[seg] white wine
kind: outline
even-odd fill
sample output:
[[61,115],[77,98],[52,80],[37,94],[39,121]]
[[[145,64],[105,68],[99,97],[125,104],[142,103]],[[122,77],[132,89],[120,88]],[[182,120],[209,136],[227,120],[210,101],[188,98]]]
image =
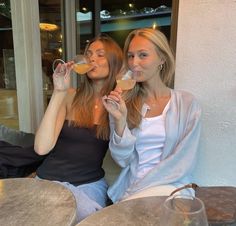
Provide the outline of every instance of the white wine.
[[123,91],[133,89],[134,85],[135,87],[136,80],[132,79],[126,79],[122,80],[121,79],[117,80],[117,87],[121,88]]
[[76,73],[80,74],[84,74],[91,70],[92,68],[92,66],[91,65],[86,63],[81,63],[83,64],[75,64],[73,65],[73,69]]

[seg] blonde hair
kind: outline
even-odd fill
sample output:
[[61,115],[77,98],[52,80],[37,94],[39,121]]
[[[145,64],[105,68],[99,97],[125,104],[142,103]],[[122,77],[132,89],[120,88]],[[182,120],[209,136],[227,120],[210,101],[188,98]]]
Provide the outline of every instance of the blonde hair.
[[[160,77],[163,83],[168,87],[172,85],[175,68],[175,60],[167,39],[165,35],[161,31],[149,28],[144,28],[142,29],[138,29],[131,32],[127,37],[124,46],[124,52],[123,50],[124,58],[124,63],[126,68],[128,68],[128,54],[129,46],[132,40],[135,36],[139,36],[144,38],[148,40],[155,45],[156,51],[158,55],[162,58],[164,62],[162,66],[162,70],[160,72]],[[145,91],[142,87],[142,83],[137,83],[134,89],[126,93],[126,100],[128,111],[128,124],[130,128],[138,127],[141,121],[142,117],[141,113],[141,109],[143,105],[143,101],[146,96],[147,95]]]
[[[80,87],[77,91],[73,101],[71,110],[73,117],[73,121],[70,121],[75,125],[81,127],[90,128],[94,128],[94,117],[93,112],[95,104],[95,95],[94,90],[92,85],[93,81],[86,75],[85,75],[82,82]],[[108,94],[115,88],[116,80],[116,76],[119,72],[121,68],[122,64],[122,51],[118,44],[111,38],[109,36],[99,35],[99,36],[90,41],[87,46],[85,50],[85,54],[92,43],[99,40],[103,44],[105,52],[105,56],[108,62],[109,68],[109,74],[105,80],[103,87],[100,92],[100,95],[103,96]],[[99,123],[96,128],[96,137],[106,140],[109,139],[109,132],[110,134],[109,126],[109,122],[108,113],[102,105],[102,111],[101,115],[99,119]]]

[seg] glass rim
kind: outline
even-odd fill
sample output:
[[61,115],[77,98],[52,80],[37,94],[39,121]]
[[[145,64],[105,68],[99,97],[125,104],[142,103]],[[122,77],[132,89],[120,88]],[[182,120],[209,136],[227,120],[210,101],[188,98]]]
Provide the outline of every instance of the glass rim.
[[52,65],[52,69],[54,73],[56,69],[55,64],[58,62],[62,62],[60,63],[65,64],[65,61],[59,58],[58,58],[54,60]]
[[[177,195],[170,196],[164,201],[163,205],[164,207],[172,212],[177,213],[181,213],[181,212],[188,215],[191,215],[202,212],[202,211],[205,212],[205,205],[203,201],[199,198],[195,196],[188,195],[184,195],[176,194]],[[167,204],[169,201],[175,199],[175,198],[186,199],[198,200],[197,201],[199,204],[200,202],[200,208],[198,210],[192,211],[187,211],[175,210],[171,208]]]

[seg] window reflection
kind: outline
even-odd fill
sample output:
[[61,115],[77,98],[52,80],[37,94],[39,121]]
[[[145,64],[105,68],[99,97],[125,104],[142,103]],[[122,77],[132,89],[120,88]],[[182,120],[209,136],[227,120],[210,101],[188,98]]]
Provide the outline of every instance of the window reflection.
[[[149,0],[129,0],[131,1],[123,0],[100,0],[101,4],[100,9],[94,9],[96,10],[100,10],[100,21],[99,32],[106,33],[116,40],[123,48],[124,41],[129,32],[134,29],[145,27],[150,27],[157,28],[157,27],[163,31],[170,40],[171,14],[172,0],[155,0],[157,1]],[[78,1],[77,22],[79,27],[77,35],[79,34],[80,38],[80,44],[83,49],[86,44],[86,41],[91,38],[93,34],[92,29],[94,21],[92,17],[93,15],[93,8],[91,4],[95,5],[93,1]]]
[[62,12],[61,7],[61,0],[39,0],[40,33],[41,39],[41,45],[42,63],[43,81],[44,97],[45,95],[44,101],[45,107],[46,107],[50,99],[53,87],[52,75],[53,73],[52,68],[52,64],[54,60],[58,58],[63,59],[64,57],[63,41],[62,28],[62,19],[63,15],[60,13]]
[[76,3],[76,32],[77,48],[77,52],[78,54],[82,54],[89,40],[93,38],[94,36],[94,29],[93,31],[94,26],[94,22],[95,22],[93,18],[95,8],[94,1],[92,0],[77,0]]
[[18,129],[19,125],[18,116],[17,95],[16,88],[15,62],[13,44],[12,22],[11,17],[11,13],[10,0],[6,0],[4,1],[0,1],[0,123],[6,126],[11,128]]
[[171,16],[171,12],[172,0],[162,1],[164,0],[155,0],[157,1],[149,0],[129,0],[131,1],[123,0],[116,0],[112,1],[106,0],[101,0],[102,3],[100,15],[101,19],[101,31],[106,33],[112,37],[123,47],[124,41],[128,34],[131,30],[146,27],[151,27],[155,28],[159,27],[166,35],[170,39]]

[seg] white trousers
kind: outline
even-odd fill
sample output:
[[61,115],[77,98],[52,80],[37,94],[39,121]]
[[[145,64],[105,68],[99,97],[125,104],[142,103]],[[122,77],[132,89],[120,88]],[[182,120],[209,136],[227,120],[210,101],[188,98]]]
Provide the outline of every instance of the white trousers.
[[[156,196],[169,196],[176,188],[175,186],[171,185],[161,185],[159,186],[151,187],[143,190],[127,197],[121,200],[124,201],[139,198],[145,197]],[[176,194],[181,194],[178,192],[176,192]]]

